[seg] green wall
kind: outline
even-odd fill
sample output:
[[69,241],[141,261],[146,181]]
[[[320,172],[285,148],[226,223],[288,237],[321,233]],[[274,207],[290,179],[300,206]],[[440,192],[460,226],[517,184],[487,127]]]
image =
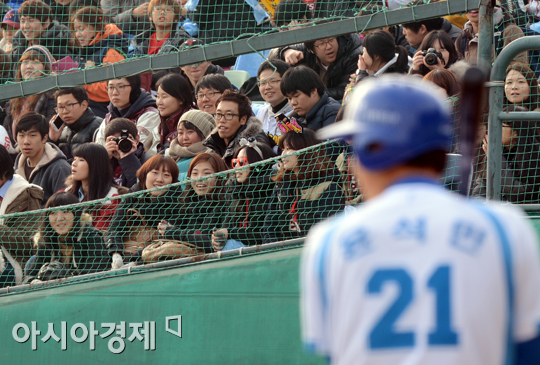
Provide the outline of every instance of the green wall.
[[[301,248],[292,248],[184,266],[122,276],[114,276],[92,281],[0,296],[0,364],[94,364],[98,363],[133,364],[323,364],[322,360],[303,352],[300,340],[298,271]],[[90,321],[96,322],[96,329],[102,334],[105,330],[100,324],[126,322],[125,349],[121,354],[113,354],[108,349],[108,342],[115,334],[103,339],[98,335],[95,340],[95,351],[90,351],[90,339],[78,344],[70,337],[70,329],[76,323],[84,323],[88,329]],[[146,321],[155,321],[155,351],[144,351],[144,343],[136,339],[131,343],[126,339],[133,333],[128,323],[139,323]],[[33,352],[31,338],[23,344],[14,340],[12,330],[17,323],[24,323],[31,329],[31,321],[36,321],[41,334],[37,338],[37,350]],[[61,351],[61,344],[51,339],[45,344],[41,340],[47,332],[48,323],[54,323],[55,335],[60,336],[62,320],[67,322],[67,350]],[[165,330],[165,317],[182,315],[182,339]],[[540,217],[532,217],[532,222],[540,235]],[[177,331],[178,322],[170,322],[170,327]],[[21,329],[18,334],[21,338],[25,332]],[[83,334],[79,329],[77,336]]]
[[[121,363],[140,364],[321,364],[321,359],[304,354],[300,343],[298,268],[301,249],[296,248],[188,266],[111,278],[0,297],[0,364],[69,364]],[[108,351],[108,342],[114,334],[105,339],[96,336],[95,351],[90,351],[90,340],[78,344],[70,338],[70,329],[75,323],[82,322],[88,329],[90,320],[96,322],[96,330],[105,332],[100,323],[126,321],[125,351],[119,355]],[[126,340],[132,333],[128,323],[156,321],[155,351],[144,351],[144,342]],[[36,321],[41,334],[37,339],[37,351],[32,351],[31,337],[26,343],[15,342],[11,329],[21,321],[31,328],[31,321]],[[46,344],[40,340],[47,332],[48,323],[54,323],[55,335],[60,336],[62,320],[67,322],[67,351],[61,351],[61,344],[51,339]],[[165,316],[182,315],[182,339],[165,331]],[[25,336],[22,328],[18,333],[19,337]],[[177,321],[170,324],[177,331]],[[80,329],[76,336],[83,335]]]

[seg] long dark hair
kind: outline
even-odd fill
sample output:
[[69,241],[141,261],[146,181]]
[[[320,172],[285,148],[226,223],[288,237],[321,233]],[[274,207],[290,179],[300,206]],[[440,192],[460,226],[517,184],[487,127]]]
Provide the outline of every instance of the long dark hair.
[[[449,58],[447,64],[445,64],[445,68],[447,69],[452,65],[459,60],[459,55],[452,40],[449,35],[445,31],[441,30],[435,30],[430,32],[425,36],[418,49],[418,50],[425,51],[433,47],[434,43],[439,40],[440,46],[449,52]],[[426,75],[431,70],[424,65],[421,65],[420,68],[422,75]]]
[[377,56],[380,58],[381,62],[387,63],[394,58],[396,53],[398,54],[398,58],[395,63],[388,68],[384,73],[406,73],[408,69],[408,51],[402,46],[396,46],[394,39],[387,31],[381,30],[377,30],[367,35],[363,41],[363,46],[375,62]]
[[[76,242],[75,238],[81,228],[80,223],[83,208],[74,206],[73,205],[79,203],[79,199],[73,193],[63,191],[65,192],[57,192],[50,197],[45,206],[45,209],[50,208],[55,208],[65,206],[72,206],[68,209],[74,216],[73,225],[71,231],[67,233],[66,242],[71,243]],[[59,237],[57,233],[53,229],[50,224],[49,215],[55,211],[45,210],[40,231],[42,241],[45,245],[50,247],[50,243],[58,243]]]
[[[89,179],[90,183],[88,187],[88,191],[84,191],[84,199],[81,201],[90,201],[106,197],[110,190],[115,185],[113,181],[113,173],[110,165],[110,161],[107,150],[102,145],[95,143],[84,143],[76,148],[73,153],[74,158],[79,157],[85,159],[88,164],[89,170]],[[82,181],[76,181],[71,178],[68,178],[69,188],[65,190],[71,193],[77,195],[82,185]]]
[[184,107],[189,108],[193,103],[193,95],[190,89],[188,80],[179,74],[174,73],[170,73],[160,78],[156,83],[155,87],[156,91],[159,87],[168,94],[181,101],[182,101]]

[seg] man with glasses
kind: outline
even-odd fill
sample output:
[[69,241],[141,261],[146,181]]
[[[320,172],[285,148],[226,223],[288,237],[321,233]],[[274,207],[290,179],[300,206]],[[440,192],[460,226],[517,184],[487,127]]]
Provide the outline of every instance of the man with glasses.
[[[75,148],[81,144],[93,141],[94,132],[101,126],[102,118],[95,116],[91,108],[89,108],[89,99],[86,90],[82,87],[74,87],[56,91],[56,97],[57,107],[56,109],[57,115],[56,119],[52,117],[49,127],[49,139],[59,147],[65,155],[70,163],[73,157],[72,153]],[[60,125],[59,120],[63,121],[63,124],[58,131],[55,125]]]
[[213,152],[221,156],[226,163],[228,167],[231,167],[232,158],[234,154],[241,146],[239,141],[243,138],[248,139],[253,136],[259,142],[267,143],[267,139],[262,129],[262,124],[260,120],[253,116],[249,98],[237,91],[233,90],[225,90],[221,97],[218,99],[215,116],[216,122],[216,127],[203,143],[203,145],[209,148],[209,152]]
[[302,45],[288,46],[280,49],[279,54],[281,59],[291,65],[302,64],[312,69],[319,75],[323,82],[328,95],[338,101],[342,100],[345,88],[349,82],[350,75],[356,72],[361,43],[360,39],[357,34],[353,33],[352,34],[326,38],[313,41],[306,42]]
[[283,94],[280,87],[282,77],[290,67],[287,63],[277,59],[273,59],[263,62],[260,66],[257,73],[258,85],[261,97],[269,104],[258,110],[257,116],[263,123],[263,132],[268,136],[268,143],[272,146],[274,153],[278,154],[278,147],[279,139],[282,134],[275,117],[283,114],[288,116],[292,113],[293,109],[288,102],[287,98]]

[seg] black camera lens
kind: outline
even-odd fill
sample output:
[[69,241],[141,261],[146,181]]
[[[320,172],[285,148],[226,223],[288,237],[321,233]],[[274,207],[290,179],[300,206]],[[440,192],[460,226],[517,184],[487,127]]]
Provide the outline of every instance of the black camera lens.
[[425,56],[425,60],[426,64],[430,65],[430,66],[438,64],[438,58],[436,54],[432,53],[429,53]]
[[122,152],[126,153],[130,152],[132,148],[132,144],[130,140],[127,138],[120,138],[117,142],[118,147]]

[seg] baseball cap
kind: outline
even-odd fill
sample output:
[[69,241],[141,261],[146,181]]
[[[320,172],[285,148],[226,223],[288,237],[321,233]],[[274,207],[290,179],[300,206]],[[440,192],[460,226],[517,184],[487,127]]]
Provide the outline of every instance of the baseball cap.
[[16,10],[10,10],[4,17],[2,23],[1,22],[1,26],[3,29],[5,25],[8,25],[14,28],[19,29],[20,27],[20,23],[18,14]]

